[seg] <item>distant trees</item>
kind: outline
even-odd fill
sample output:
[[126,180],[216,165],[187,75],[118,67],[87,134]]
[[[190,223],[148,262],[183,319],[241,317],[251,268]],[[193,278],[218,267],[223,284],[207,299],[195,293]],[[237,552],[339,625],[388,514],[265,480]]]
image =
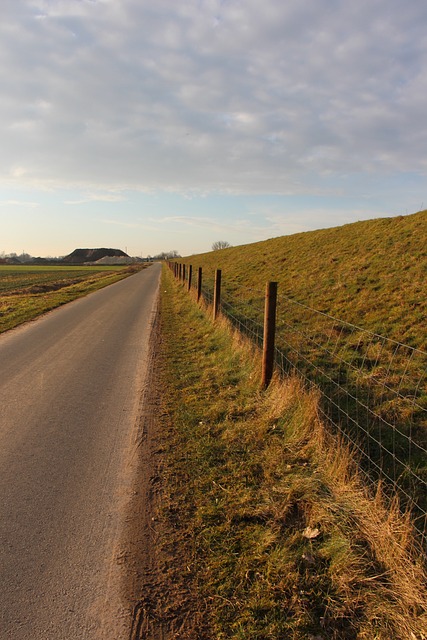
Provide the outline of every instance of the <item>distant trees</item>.
[[15,263],[25,263],[30,262],[34,259],[33,258],[29,253],[23,252],[19,255],[15,252],[7,253],[7,255],[4,251],[0,251],[0,258],[3,260],[8,260]]
[[147,256],[150,258],[156,260],[170,260],[172,259],[181,257],[177,250],[173,250],[166,252],[162,252],[154,256]]
[[0,251],[0,259],[4,264],[4,262],[14,264],[32,264],[55,263],[60,263],[63,257],[55,257],[49,256],[45,258],[35,257],[28,253],[24,251],[19,255],[15,252],[5,253],[5,251]]
[[212,245],[212,250],[215,251],[231,247],[232,245],[226,241],[222,240],[218,240],[220,241],[215,241]]
[[22,252],[18,257],[18,258],[22,263],[29,262],[33,260],[33,256],[25,252]]

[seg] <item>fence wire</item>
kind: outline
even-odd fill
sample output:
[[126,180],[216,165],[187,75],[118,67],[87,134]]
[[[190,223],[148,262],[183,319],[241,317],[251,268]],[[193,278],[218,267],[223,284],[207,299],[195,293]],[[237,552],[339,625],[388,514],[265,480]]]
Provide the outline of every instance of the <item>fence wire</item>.
[[[362,472],[371,483],[381,480],[383,487],[392,494],[397,492],[404,506],[412,508],[416,527],[427,550],[427,354],[423,351],[331,316],[288,297],[278,295],[275,358],[277,370],[283,375],[297,373],[309,387],[315,386],[320,392],[320,412],[324,420],[343,436],[358,453]],[[261,348],[263,341],[264,292],[241,286],[230,287],[223,281],[220,307],[222,312],[244,334]],[[213,275],[204,276],[202,296],[209,305],[213,302]],[[198,286],[193,272],[192,286]]]
[[221,311],[241,333],[247,336],[258,346],[262,349],[263,341],[263,330],[262,317],[264,301],[262,296],[259,292],[242,287],[242,288],[232,294],[223,291],[221,298]]
[[276,364],[283,375],[295,371],[310,385],[315,385],[321,392],[320,411],[323,417],[339,431],[359,452],[362,470],[372,480],[382,479],[384,487],[397,492],[404,503],[413,508],[417,528],[427,543],[427,353],[318,311],[284,296],[279,296],[276,341]]

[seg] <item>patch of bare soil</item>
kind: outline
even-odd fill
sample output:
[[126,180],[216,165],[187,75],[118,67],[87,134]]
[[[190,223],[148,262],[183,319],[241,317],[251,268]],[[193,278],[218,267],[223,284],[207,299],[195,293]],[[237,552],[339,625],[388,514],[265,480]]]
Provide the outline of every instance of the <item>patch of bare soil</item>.
[[66,280],[43,284],[32,285],[31,287],[21,289],[13,290],[9,292],[6,292],[2,295],[9,296],[13,296],[33,294],[46,293],[53,291],[57,291],[63,288],[71,286],[77,284],[83,279],[81,277],[80,279]]
[[163,405],[161,362],[156,354],[156,366],[152,372],[143,403],[143,410],[139,448],[139,468],[126,522],[126,547],[129,551],[126,561],[127,568],[124,589],[124,598],[133,614],[129,640],[195,640],[205,637],[202,631],[201,613],[192,573],[193,555],[193,541],[190,531],[186,531],[186,520],[185,513],[188,508],[180,499],[179,478],[172,478],[168,472],[168,453],[172,447],[170,436],[174,427],[168,423],[168,414]]

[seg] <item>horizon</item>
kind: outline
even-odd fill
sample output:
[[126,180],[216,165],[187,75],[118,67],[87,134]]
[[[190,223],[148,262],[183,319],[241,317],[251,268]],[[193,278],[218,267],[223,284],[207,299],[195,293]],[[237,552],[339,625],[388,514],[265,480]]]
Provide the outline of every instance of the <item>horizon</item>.
[[[23,250],[20,254],[14,251],[10,252],[0,251],[0,258],[28,256],[32,259],[51,259],[53,260],[62,259],[70,255],[76,251],[95,250],[115,250],[124,252],[128,257],[137,258],[144,258],[151,257],[155,258],[162,253],[169,253],[176,252],[180,255],[174,257],[187,258],[196,255],[213,251],[212,247],[206,251],[189,254],[182,254],[176,249],[171,248],[155,253],[148,252],[146,255],[133,255],[127,252],[128,247],[99,246],[85,247],[79,246],[64,254],[52,254],[43,256],[40,254],[34,255]],[[378,218],[372,218],[365,220],[359,220],[352,222],[329,227],[322,227],[305,231],[286,234],[280,236],[276,236],[262,240],[256,240],[251,243],[244,243],[240,245],[230,245],[231,248],[236,248],[250,244],[254,244],[282,237],[286,237],[300,234],[338,228],[345,226],[364,222],[368,222],[383,219],[388,219],[414,216],[420,213],[426,212],[427,210],[421,210],[416,212],[408,214],[397,214],[393,216],[382,216]]]

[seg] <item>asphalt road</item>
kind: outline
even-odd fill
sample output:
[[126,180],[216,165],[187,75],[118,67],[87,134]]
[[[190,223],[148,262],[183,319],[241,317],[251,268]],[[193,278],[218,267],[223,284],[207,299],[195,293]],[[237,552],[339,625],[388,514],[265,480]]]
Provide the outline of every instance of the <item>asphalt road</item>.
[[90,640],[97,638],[116,640],[126,636],[120,624],[121,607],[117,574],[122,559],[117,544],[123,515],[132,457],[135,453],[141,404],[141,393],[146,379],[150,334],[157,304],[160,264],[155,264],[148,269],[54,311],[35,321],[0,336],[0,638],[18,640]]

